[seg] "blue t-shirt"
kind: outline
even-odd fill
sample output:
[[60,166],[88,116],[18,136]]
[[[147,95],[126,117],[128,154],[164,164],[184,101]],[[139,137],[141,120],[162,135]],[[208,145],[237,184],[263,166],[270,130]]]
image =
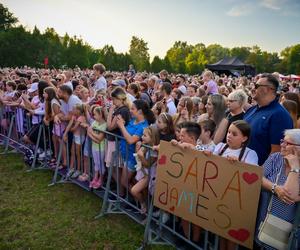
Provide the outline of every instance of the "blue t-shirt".
[[249,148],[254,150],[257,154],[259,159],[258,164],[262,165],[268,157],[271,151],[271,144],[278,145],[280,144],[280,140],[284,137],[284,130],[293,128],[293,122],[291,117],[285,108],[278,103],[278,99],[274,99],[269,105],[261,107],[257,105],[249,109],[244,116],[244,120],[248,122],[251,127],[251,131],[250,140],[248,146]]
[[[149,126],[147,120],[145,120],[141,122],[135,124],[135,119],[132,119],[125,128],[126,128],[127,132],[132,136],[135,135],[139,137],[142,137],[144,129]],[[133,168],[136,164],[136,161],[134,156],[133,155],[135,152],[135,144],[132,144],[128,145],[128,159],[127,164],[129,168]],[[121,141],[120,139],[120,149],[123,159],[126,160],[126,147],[127,143],[126,140],[122,139]]]

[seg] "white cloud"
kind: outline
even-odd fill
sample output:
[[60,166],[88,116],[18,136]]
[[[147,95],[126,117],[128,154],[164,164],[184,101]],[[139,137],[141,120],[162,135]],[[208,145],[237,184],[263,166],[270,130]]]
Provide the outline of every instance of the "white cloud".
[[229,16],[236,17],[242,16],[246,16],[250,14],[253,10],[253,5],[249,4],[251,3],[245,3],[247,4],[233,6],[226,14]]
[[262,6],[269,9],[277,11],[281,9],[282,7],[282,5],[284,1],[282,0],[262,0],[261,3]]

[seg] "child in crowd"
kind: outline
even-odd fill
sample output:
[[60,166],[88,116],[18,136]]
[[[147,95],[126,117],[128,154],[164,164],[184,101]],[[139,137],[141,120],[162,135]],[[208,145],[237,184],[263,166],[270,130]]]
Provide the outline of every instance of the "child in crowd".
[[83,104],[88,104],[90,102],[90,98],[89,96],[90,94],[88,89],[84,87],[82,87],[79,92],[79,97],[81,100]]
[[177,108],[177,114],[173,116],[173,120],[175,125],[182,122],[189,121],[194,121],[192,116],[193,114],[193,102],[191,98],[189,97],[182,97],[179,101]]
[[226,144],[221,142],[215,148],[213,154],[218,155],[229,158],[231,160],[241,161],[249,164],[258,165],[258,157],[255,151],[247,147],[248,142],[250,137],[250,130],[251,132],[250,125],[245,121],[241,120],[237,120],[232,123],[229,128],[227,134],[226,140]]
[[[90,180],[89,176],[91,160],[92,158],[92,139],[86,134],[83,151],[83,172],[78,178],[78,180],[83,182],[88,181]],[[85,107],[85,109],[86,123],[81,123],[81,127],[87,130],[91,125],[94,121],[94,116],[93,118],[94,110],[95,108],[99,106],[95,105],[94,105],[90,108],[89,109],[87,104]]]
[[[231,123],[228,130],[226,140],[226,144],[221,142],[222,143],[217,144],[213,153],[220,156],[226,157],[232,162],[239,161],[244,162],[249,164],[258,165],[258,157],[255,151],[247,147],[247,144],[249,140],[251,131],[250,126],[246,121],[238,120]],[[237,244],[223,238],[220,238],[220,249],[236,249]],[[205,153],[208,155],[211,153],[207,152]]]
[[[191,145],[195,150],[197,143],[197,141],[201,134],[201,129],[200,125],[194,122],[191,122],[187,121],[189,122],[184,122],[181,124],[180,135],[180,141],[174,140],[171,141],[172,145],[183,147],[181,146],[185,145]],[[200,232],[201,228],[200,227],[193,224],[192,227],[192,235],[191,239],[195,242],[199,242],[200,236]],[[185,220],[181,219],[181,223],[183,230],[185,236],[188,237],[189,231],[189,222]]]
[[170,140],[175,139],[175,132],[172,117],[167,113],[161,113],[158,117],[156,121],[156,124],[159,131],[160,139],[161,140],[168,141],[172,141]]
[[[53,121],[54,116],[60,113],[60,108],[61,104],[57,96],[55,89],[52,87],[48,87],[44,90],[45,106],[45,111],[44,122],[47,126],[48,125]],[[51,160],[50,161],[50,166],[54,166],[55,163],[58,156],[59,150],[60,138],[62,135],[65,128],[64,122],[59,124],[55,123],[53,127],[52,134],[52,138],[54,150],[54,154]]]
[[[141,213],[143,214],[147,212],[146,201],[145,192],[148,186],[149,182],[149,174],[154,175],[151,173],[155,170],[157,162],[157,152],[151,149],[147,148],[141,146],[141,143],[137,143],[136,148],[137,152],[136,156],[137,158],[137,167],[140,161],[141,167],[137,168],[137,172],[136,177],[137,182],[131,189],[131,193],[133,197],[137,199],[141,205]],[[142,143],[146,145],[151,146],[158,145],[160,140],[159,137],[159,133],[158,129],[154,126],[149,127],[144,129],[142,137]]]
[[208,119],[201,122],[200,121],[201,130],[201,134],[198,141],[197,142],[196,150],[202,151],[207,150],[213,152],[215,147],[215,145],[213,141],[213,137],[215,130],[216,126],[214,121],[210,119]]
[[[68,135],[67,137],[69,131],[73,132],[73,136],[74,136],[72,145],[71,150],[71,155],[70,168],[67,174],[68,179],[69,178],[76,178],[80,175],[81,165],[81,146],[83,145],[85,138],[85,133],[84,129],[80,126],[82,122],[83,123],[86,123],[85,108],[84,104],[78,104],[74,106],[73,113],[74,114],[69,122],[69,123],[64,133],[64,134],[63,138],[66,143],[68,139]],[[75,171],[75,161],[77,164],[77,168]]]
[[94,163],[94,177],[89,186],[91,188],[97,189],[102,186],[103,182],[103,178],[105,171],[104,159],[105,157],[105,134],[100,131],[105,131],[107,127],[107,125],[105,121],[105,111],[103,107],[98,106],[93,109],[93,115],[95,120],[93,121],[91,125],[88,129],[87,131],[87,135],[92,139],[92,152]]
[[175,139],[178,141],[180,141],[180,132],[182,125],[182,123],[179,123],[175,125]]

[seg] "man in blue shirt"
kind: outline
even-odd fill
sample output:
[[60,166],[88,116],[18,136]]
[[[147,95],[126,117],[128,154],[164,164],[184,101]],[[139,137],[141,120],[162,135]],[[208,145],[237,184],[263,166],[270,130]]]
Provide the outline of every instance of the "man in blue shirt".
[[271,74],[263,74],[260,79],[256,82],[253,98],[258,104],[250,108],[244,116],[244,120],[248,122],[251,126],[251,133],[250,140],[248,147],[256,151],[259,159],[258,164],[262,165],[271,153],[280,151],[280,141],[283,137],[284,130],[293,128],[293,121],[286,109],[279,104],[276,96],[276,92],[279,85],[278,79]]

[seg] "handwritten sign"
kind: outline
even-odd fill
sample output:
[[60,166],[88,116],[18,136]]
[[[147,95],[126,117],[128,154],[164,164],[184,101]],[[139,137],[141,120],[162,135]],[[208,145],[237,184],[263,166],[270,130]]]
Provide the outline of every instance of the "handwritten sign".
[[205,229],[246,247],[252,248],[259,197],[261,187],[262,171],[262,167],[247,164],[239,162],[231,163],[225,158],[218,156],[207,156],[202,152],[191,150],[183,150],[166,142],[162,141],[160,145],[160,149],[158,161],[155,193],[154,198],[154,205],[166,211],[193,223]]

